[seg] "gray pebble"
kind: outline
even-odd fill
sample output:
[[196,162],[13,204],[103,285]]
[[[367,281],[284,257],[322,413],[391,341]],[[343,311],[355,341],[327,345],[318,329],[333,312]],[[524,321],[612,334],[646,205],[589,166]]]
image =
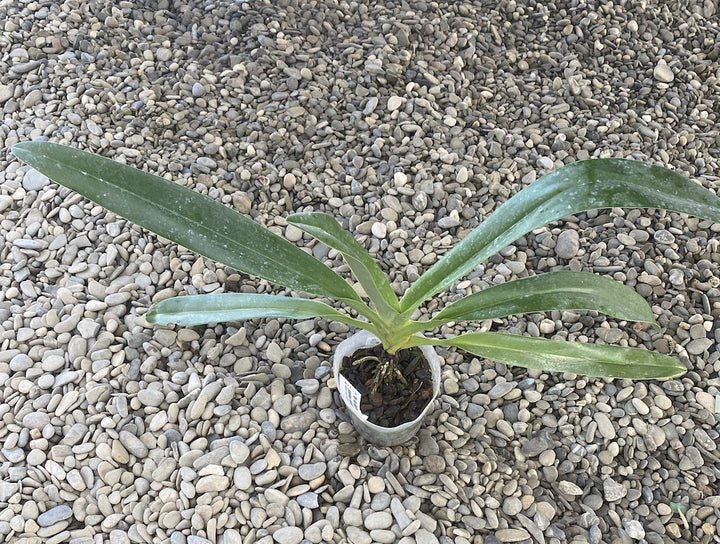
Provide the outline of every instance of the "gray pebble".
[[141,459],[147,457],[149,451],[142,441],[133,434],[122,429],[119,433],[119,440],[129,453]]
[[30,169],[24,174],[22,184],[24,189],[28,191],[38,191],[42,189],[50,183],[50,181],[48,177],[34,169]]
[[517,384],[514,382],[498,382],[491,388],[488,394],[491,400],[502,398],[515,388]]
[[299,544],[303,538],[303,531],[298,527],[282,527],[273,533],[273,539],[279,544]]
[[298,496],[296,500],[300,506],[308,508],[314,509],[319,507],[319,498],[317,493],[311,492],[307,492]]
[[526,442],[521,446],[521,450],[522,454],[528,457],[534,457],[539,455],[553,445],[545,438],[543,437],[534,437]]
[[385,529],[389,528],[392,524],[393,518],[391,514],[387,512],[374,512],[365,517],[363,523],[365,528],[370,531],[377,529]]
[[605,413],[601,412],[596,412],[593,417],[598,426],[598,431],[602,437],[608,440],[613,440],[616,436],[616,432],[612,423],[609,417]]
[[438,455],[429,455],[425,457],[423,462],[425,467],[428,472],[435,474],[441,474],[445,469],[446,465],[446,461],[442,456]]
[[205,94],[206,90],[205,86],[201,83],[199,82],[195,82],[192,87],[192,96],[196,98],[203,96]]
[[580,245],[579,235],[577,231],[572,229],[563,230],[558,236],[555,248],[555,252],[558,257],[564,259],[571,259],[577,255]]
[[439,544],[438,538],[431,532],[426,529],[422,528],[417,530],[414,534],[416,544]]
[[307,410],[309,411],[292,414],[283,418],[280,423],[280,427],[285,433],[304,432],[317,420],[317,413],[313,410]]
[[9,364],[9,368],[14,372],[23,372],[27,370],[33,366],[35,362],[27,355],[22,353],[14,356],[11,360]]
[[627,533],[630,538],[637,540],[641,540],[645,538],[645,530],[641,522],[636,520],[629,520],[623,519],[622,521],[623,527]]
[[672,71],[665,60],[661,59],[658,62],[653,71],[653,76],[659,81],[665,83],[671,83],[674,79],[674,75]]
[[0,84],[0,105],[6,102],[14,96],[14,86],[8,85]]
[[73,514],[71,507],[67,505],[59,505],[48,510],[39,515],[36,522],[42,527],[49,527],[57,523],[70,519]]
[[322,475],[324,475],[327,470],[327,465],[323,462],[316,462],[318,463],[305,464],[301,465],[298,469],[298,475],[303,479],[307,481],[311,481],[317,478]]
[[616,502],[620,500],[627,495],[627,489],[621,484],[617,482],[611,478],[604,478],[603,483],[604,497],[606,501],[611,502]]

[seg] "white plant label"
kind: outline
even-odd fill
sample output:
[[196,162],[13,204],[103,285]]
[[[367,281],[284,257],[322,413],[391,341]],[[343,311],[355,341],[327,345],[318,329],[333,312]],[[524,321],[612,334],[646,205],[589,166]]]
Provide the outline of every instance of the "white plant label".
[[345,403],[354,413],[365,422],[369,417],[360,410],[361,395],[353,385],[340,374],[338,376],[338,388]]

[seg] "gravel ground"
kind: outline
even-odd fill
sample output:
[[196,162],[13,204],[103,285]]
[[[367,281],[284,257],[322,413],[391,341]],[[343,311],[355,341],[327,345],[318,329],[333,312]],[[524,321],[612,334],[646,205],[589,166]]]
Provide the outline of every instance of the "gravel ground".
[[[662,334],[587,312],[536,314],[481,325],[528,335],[648,347],[676,354],[690,369],[683,378],[662,382],[634,382],[525,371],[443,350],[443,396],[418,438],[399,448],[377,448],[364,443],[346,421],[329,375],[331,349],[350,332],[328,321],[256,321],[193,329],[149,327],[143,316],[151,303],[178,294],[275,289],[164,241],[62,188],[17,162],[7,149],[20,140],[47,139],[88,149],[163,175],[216,198],[297,242],[304,237],[282,219],[290,211],[324,210],[337,215],[378,258],[399,292],[504,200],[548,170],[582,158],[620,156],[652,161],[682,171],[713,190],[720,187],[720,78],[717,3],[710,0],[626,2],[498,2],[293,0],[230,2],[0,0],[0,94],[2,159],[0,201],[0,541],[24,543],[321,543],[675,543],[720,543],[720,386],[716,320],[720,311],[720,226],[673,213],[614,209],[576,215],[526,235],[442,296],[448,299],[498,282],[553,269],[587,270],[610,275],[648,297],[662,328]],[[315,255],[344,271],[336,253],[305,239]]]

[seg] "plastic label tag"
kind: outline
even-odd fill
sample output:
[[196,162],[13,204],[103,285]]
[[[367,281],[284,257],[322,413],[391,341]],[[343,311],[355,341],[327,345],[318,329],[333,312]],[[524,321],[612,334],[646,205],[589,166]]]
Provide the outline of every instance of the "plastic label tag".
[[347,406],[359,417],[365,422],[369,417],[363,413],[360,408],[361,395],[351,383],[340,374],[338,376],[338,388],[341,395]]

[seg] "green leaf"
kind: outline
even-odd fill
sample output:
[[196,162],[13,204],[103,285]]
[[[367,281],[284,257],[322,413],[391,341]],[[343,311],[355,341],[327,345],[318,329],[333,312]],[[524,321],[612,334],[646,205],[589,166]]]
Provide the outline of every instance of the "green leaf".
[[186,326],[261,318],[275,318],[308,319],[318,317],[326,318],[360,328],[372,329],[371,324],[354,319],[321,302],[314,300],[275,295],[236,293],[224,293],[203,295],[176,297],[164,300],[151,307],[145,316],[149,322],[163,325],[178,324]]
[[387,278],[366,249],[330,215],[318,212],[292,214],[286,218],[287,222],[300,228],[328,246],[340,252],[354,274],[379,313],[396,312],[399,307],[399,302]]
[[655,319],[651,309],[643,297],[630,288],[612,279],[588,273],[565,271],[556,271],[520,279],[490,287],[461,299],[447,306],[427,323],[428,328],[452,321],[478,321],[522,313],[572,309],[577,310],[595,310],[622,320],[649,322],[655,324]]
[[12,150],[17,157],[58,183],[79,193],[96,203],[155,233],[209,258],[244,272],[286,287],[318,295],[360,302],[359,297],[348,283],[329,268],[296,246],[222,204],[182,186],[159,177],[103,157],[76,149],[47,142],[24,142],[15,145]]
[[448,345],[457,347],[475,355],[507,364],[546,371],[559,372],[568,372],[587,376],[634,379],[660,379],[678,376],[686,372],[684,365],[678,360],[669,356],[638,348],[629,348],[611,345],[587,344],[526,337],[502,333],[478,332],[465,334],[451,339],[432,339],[415,336],[412,340],[413,345]]
[[400,302],[400,311],[405,312],[418,307],[425,300],[468,273],[486,259],[528,232],[565,216],[596,208],[623,207],[644,207],[665,209],[688,214],[720,223],[720,199],[707,189],[679,174],[662,167],[625,159],[595,159],[572,163],[547,174],[521,191],[501,206],[428,270],[410,287]]

